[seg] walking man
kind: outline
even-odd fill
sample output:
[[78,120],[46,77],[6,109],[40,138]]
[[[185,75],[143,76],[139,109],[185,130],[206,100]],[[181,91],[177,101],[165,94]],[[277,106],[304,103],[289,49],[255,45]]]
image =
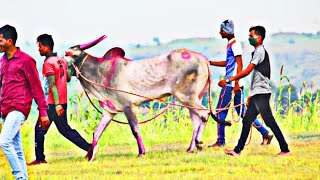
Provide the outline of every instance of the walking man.
[[15,46],[17,38],[17,33],[15,28],[9,25],[6,25],[0,28],[0,52],[4,52],[4,54],[0,60],[1,65],[0,78],[1,96],[0,100],[1,108],[1,114],[3,126],[0,136],[0,147],[4,153],[12,169],[12,173],[16,179],[28,179],[28,175],[21,137],[20,128],[29,115],[33,98],[38,105],[39,115],[39,128],[47,129],[49,125],[49,120],[46,111],[48,108],[44,95],[36,66],[36,61],[27,54],[23,52],[20,48]]
[[241,135],[237,145],[233,150],[225,150],[226,154],[234,156],[238,156],[244,148],[250,129],[252,123],[256,116],[260,113],[266,124],[271,130],[274,134],[279,143],[281,151],[277,156],[282,156],[291,155],[287,144],[281,131],[272,114],[270,106],[270,98],[271,94],[270,77],[271,71],[269,59],[269,56],[263,45],[263,41],[265,37],[266,32],[264,26],[256,26],[249,29],[249,42],[255,49],[252,54],[252,58],[250,63],[246,69],[236,74],[235,76],[229,77],[219,82],[219,86],[224,87],[230,82],[238,80],[248,75],[252,72],[251,91],[251,96],[247,111],[243,119],[243,125]]
[[[221,37],[227,39],[228,41],[226,56],[226,60],[218,61],[210,61],[210,65],[218,66],[221,67],[225,67],[226,70],[225,79],[227,79],[238,73],[242,71],[242,47],[240,41],[235,39],[234,30],[234,25],[232,20],[226,20],[220,24],[220,33]],[[217,106],[218,117],[222,120],[225,120],[227,116],[228,110],[224,110],[220,111],[219,109],[227,108],[231,107],[229,103],[232,98],[232,93],[235,93],[234,100],[234,106],[236,106],[236,110],[239,116],[243,118],[245,113],[245,105],[237,106],[244,102],[243,101],[243,87],[241,87],[240,80],[236,80],[232,82],[228,82],[225,86],[222,87],[219,98]],[[255,119],[254,124],[256,128],[261,134],[263,138],[262,145],[269,144],[274,136],[269,133],[257,119]],[[218,139],[214,144],[209,146],[215,148],[220,147],[225,145],[225,126],[218,123]]]
[[[39,50],[40,55],[47,57],[44,61],[43,68],[42,72],[48,82],[48,86],[44,88],[48,91],[47,101],[49,105],[48,114],[50,122],[49,126],[50,128],[51,123],[55,122],[57,128],[60,133],[69,140],[76,145],[87,152],[90,149],[91,145],[75,130],[71,128],[68,124],[67,117],[67,82],[69,82],[71,78],[70,74],[68,72],[68,64],[66,60],[58,56],[53,51],[54,46],[54,42],[51,35],[45,34],[41,34],[37,39]],[[27,165],[36,165],[46,163],[44,152],[44,137],[47,131],[40,128],[38,122],[35,127],[35,150],[36,160],[35,160]]]

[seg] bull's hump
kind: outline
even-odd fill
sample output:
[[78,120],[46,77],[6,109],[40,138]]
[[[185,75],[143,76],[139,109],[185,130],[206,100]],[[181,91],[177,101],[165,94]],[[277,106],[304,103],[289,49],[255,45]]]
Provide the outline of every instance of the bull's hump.
[[118,47],[114,47],[114,48],[109,49],[105,54],[103,57],[103,59],[107,60],[111,60],[116,57],[120,57],[124,58],[125,54],[125,52],[122,48]]

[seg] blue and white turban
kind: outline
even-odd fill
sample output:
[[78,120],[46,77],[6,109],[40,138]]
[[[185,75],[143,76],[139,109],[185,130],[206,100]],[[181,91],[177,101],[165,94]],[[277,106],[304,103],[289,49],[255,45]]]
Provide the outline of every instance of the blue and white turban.
[[220,26],[220,30],[221,29],[225,32],[229,34],[232,34],[233,36],[234,32],[234,24],[232,20],[228,19],[228,20],[223,21]]

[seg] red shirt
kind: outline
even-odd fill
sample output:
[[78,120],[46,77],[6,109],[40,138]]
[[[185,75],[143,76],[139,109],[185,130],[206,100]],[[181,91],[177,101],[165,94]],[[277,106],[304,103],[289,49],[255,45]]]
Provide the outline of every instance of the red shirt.
[[[46,78],[51,75],[55,75],[55,83],[58,93],[59,100],[59,104],[67,104],[67,80],[68,66],[68,62],[64,59],[60,57],[55,54],[53,54],[53,56],[48,57],[44,62],[43,66],[42,73]],[[50,88],[48,90],[48,96],[47,98],[48,104],[55,104],[54,100],[53,95]]]
[[21,51],[19,47],[11,59],[8,59],[6,54],[3,55],[0,60],[1,66],[0,76],[1,80],[1,94],[0,101],[2,117],[6,117],[9,112],[16,110],[22,112],[25,116],[27,118],[30,112],[33,98],[38,106],[40,116],[46,116],[48,107],[47,103],[45,99],[38,73],[36,66],[36,61],[31,57],[27,54]]

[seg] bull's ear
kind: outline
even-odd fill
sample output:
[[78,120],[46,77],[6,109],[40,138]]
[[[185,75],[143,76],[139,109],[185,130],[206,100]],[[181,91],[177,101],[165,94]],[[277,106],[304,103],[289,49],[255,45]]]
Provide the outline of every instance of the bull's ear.
[[95,40],[91,42],[84,44],[83,44],[79,46],[81,50],[84,50],[92,47],[100,42],[108,36],[104,35]]

